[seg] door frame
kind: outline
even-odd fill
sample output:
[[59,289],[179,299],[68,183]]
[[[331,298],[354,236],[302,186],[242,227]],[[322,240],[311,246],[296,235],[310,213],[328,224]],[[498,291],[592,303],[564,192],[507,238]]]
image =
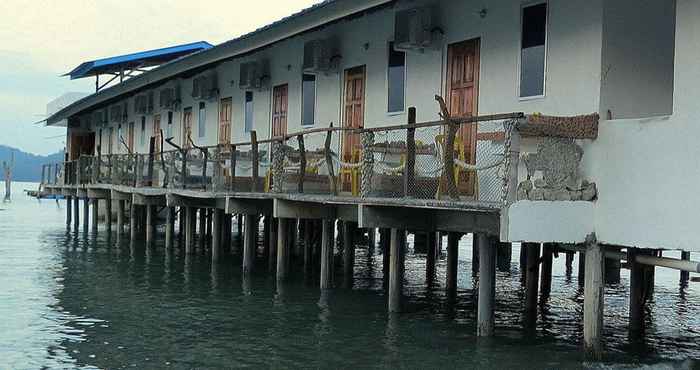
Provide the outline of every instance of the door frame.
[[283,133],[285,136],[288,132],[289,118],[289,83],[283,83],[273,87],[271,92],[271,96],[270,119],[271,117],[270,126],[270,137],[274,137],[275,127],[275,111],[276,101],[275,94],[277,90],[282,88],[286,89],[285,96],[285,103],[286,107],[285,112],[285,119]]
[[[367,66],[364,64],[347,68],[344,68],[342,80],[343,81],[341,95],[341,128],[348,127],[347,123],[346,110],[347,84],[347,80],[350,75],[360,74],[359,70],[361,70],[363,83],[362,102],[362,123],[360,128],[364,128],[366,109],[367,76]],[[343,132],[340,142],[340,147],[341,159],[346,160],[344,157],[346,148],[345,147],[345,139],[350,135],[360,135],[358,134],[346,134]],[[354,70],[358,70],[357,73],[350,73]],[[352,153],[352,148],[350,148],[350,153]]]

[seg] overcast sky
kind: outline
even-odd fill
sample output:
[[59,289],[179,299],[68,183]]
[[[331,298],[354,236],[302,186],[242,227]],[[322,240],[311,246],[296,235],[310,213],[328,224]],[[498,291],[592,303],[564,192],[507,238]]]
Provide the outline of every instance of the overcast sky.
[[28,152],[47,154],[62,149],[65,145],[64,129],[31,124],[45,118],[46,104],[66,92],[94,92],[94,78],[73,81],[60,76],[84,61],[202,40],[217,44],[248,32],[320,1],[318,0],[261,0],[249,1],[239,0],[217,1],[127,0],[0,0],[0,14],[4,15],[0,27],[0,127],[0,144],[13,146]]

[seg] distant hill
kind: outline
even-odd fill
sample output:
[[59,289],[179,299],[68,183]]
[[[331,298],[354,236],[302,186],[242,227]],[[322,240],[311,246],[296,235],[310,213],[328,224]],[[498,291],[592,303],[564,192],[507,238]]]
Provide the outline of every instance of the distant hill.
[[24,182],[39,182],[41,179],[41,173],[42,165],[52,163],[62,162],[64,157],[63,151],[47,156],[42,156],[24,152],[18,149],[2,145],[0,145],[0,180],[4,180],[4,175],[2,169],[2,161],[10,161],[11,157],[11,153],[14,153],[14,158],[13,181]]

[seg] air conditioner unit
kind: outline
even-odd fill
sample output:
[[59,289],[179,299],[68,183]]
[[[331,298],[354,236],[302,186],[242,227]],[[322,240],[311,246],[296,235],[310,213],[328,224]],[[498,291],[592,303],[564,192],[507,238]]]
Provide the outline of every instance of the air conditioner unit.
[[160,91],[159,100],[159,104],[160,108],[171,110],[175,110],[181,102],[180,90],[180,86],[178,85],[174,87],[165,88]]
[[137,114],[147,114],[148,112],[148,96],[145,94],[140,95],[135,96],[134,111]]
[[212,72],[205,75],[200,76],[193,79],[193,83],[192,96],[195,99],[208,100],[216,98],[219,94],[218,83],[218,78],[216,73]]
[[147,96],[148,96],[147,112],[148,114],[152,114],[154,112],[155,102],[154,92],[152,91],[150,91]]
[[91,121],[92,124],[98,126],[105,124],[106,124],[106,111],[101,109],[99,110],[93,111]]
[[111,107],[110,110],[109,120],[112,122],[121,122],[122,118],[123,108],[122,104],[118,104]]
[[323,72],[327,73],[330,72],[337,73],[339,66],[340,57],[338,49],[338,44],[335,40],[329,39],[319,39],[306,42],[304,48],[303,71],[309,73]]
[[434,9],[431,7],[419,7],[396,12],[395,19],[394,46],[396,50],[411,51],[422,51],[437,46],[433,39],[434,19],[433,13]]
[[264,61],[257,61],[244,63],[240,65],[240,71],[239,86],[241,89],[248,90],[254,89],[259,90],[264,90],[269,88],[270,83],[269,66],[268,62],[263,60]]

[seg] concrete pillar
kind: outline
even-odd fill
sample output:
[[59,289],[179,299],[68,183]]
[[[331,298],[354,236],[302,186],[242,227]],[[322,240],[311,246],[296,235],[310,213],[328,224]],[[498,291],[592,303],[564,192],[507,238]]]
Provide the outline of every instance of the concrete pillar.
[[[605,275],[605,284],[616,284],[620,283],[621,278],[620,277],[621,263],[619,259],[609,259],[607,257],[604,265],[605,267],[604,277]],[[614,252],[620,252],[621,248],[613,246],[606,246],[605,249]]]
[[145,205],[146,219],[146,245],[149,247],[153,246],[155,225],[154,224],[154,205]]
[[476,276],[479,270],[479,248],[476,246],[478,245],[477,238],[477,234],[473,232],[472,237],[472,276]]
[[501,243],[497,237],[493,237],[495,244],[497,247],[497,266],[498,270],[508,272],[506,271],[510,271],[512,258],[512,243]]
[[268,215],[264,215],[263,218],[263,240],[262,244],[263,252],[262,252],[264,258],[269,259],[270,253],[269,248],[270,250],[270,240],[269,242],[270,236],[270,218],[272,218]]
[[236,218],[237,218],[237,233],[239,236],[240,239],[242,237],[243,227],[242,229],[243,221],[243,216],[242,214],[238,214]]
[[289,226],[290,220],[285,218],[279,218],[277,221],[277,244],[276,248],[277,255],[276,259],[277,265],[277,280],[282,281],[286,280],[288,276],[289,258]]
[[652,293],[649,290],[649,280],[653,278],[650,272],[652,267],[637,263],[635,259],[637,255],[654,255],[655,251],[635,248],[628,248],[628,257],[630,272],[630,292],[629,315],[629,334],[631,338],[635,339],[643,336],[645,329],[644,315],[646,303]]
[[355,250],[354,235],[356,230],[356,226],[352,222],[346,221],[342,223],[343,227],[343,256],[344,278],[344,284],[346,288],[352,288],[354,275]]
[[428,232],[426,238],[427,247],[426,268],[426,281],[428,285],[432,285],[435,278],[436,271],[437,247],[436,232]]
[[403,285],[404,257],[404,246],[402,241],[405,240],[405,230],[390,229],[390,257],[389,278],[388,301],[388,311],[393,313],[401,311],[401,298]]
[[523,247],[526,248],[527,265],[526,270],[526,288],[525,319],[527,326],[534,326],[536,322],[537,308],[539,276],[540,243],[523,243]]
[[458,247],[461,234],[452,232],[448,233],[447,250],[447,260],[446,283],[446,287],[448,299],[452,301],[456,300],[457,292],[458,257]]
[[477,335],[483,337],[494,335],[494,318],[495,292],[497,249],[498,243],[492,238],[485,234],[479,233],[476,236],[477,245],[474,247],[479,249],[479,267],[477,325]]
[[594,358],[599,359],[602,354],[602,337],[604,301],[604,253],[600,245],[596,241],[587,243],[585,268],[584,305],[584,346],[586,353]]
[[83,232],[87,232],[89,228],[89,207],[90,199],[86,198],[85,198],[83,202]]
[[112,202],[111,198],[106,198],[105,201],[105,225],[108,233],[112,232],[111,231],[112,225]]
[[388,278],[390,259],[390,239],[391,233],[390,229],[382,228],[380,231],[380,244],[383,255],[383,274],[385,278],[385,283],[389,282],[388,281],[387,276]]
[[326,220],[324,219],[322,223],[322,234],[321,257],[321,271],[320,286],[321,290],[331,289],[332,285],[332,273],[334,232],[333,230],[334,220]]
[[199,208],[199,215],[198,222],[199,220],[198,234],[199,238],[198,239],[198,247],[200,250],[200,252],[204,250],[205,246],[206,232],[207,216],[207,212],[206,208]]
[[244,242],[243,265],[243,275],[249,275],[253,272],[254,268],[255,257],[256,251],[254,222],[255,224],[256,215],[246,214],[244,217]]
[[269,243],[268,254],[268,268],[270,272],[275,272],[277,268],[277,258],[278,250],[277,252],[278,240],[279,220],[272,217],[270,217],[270,233],[268,241]]
[[72,220],[71,221],[72,213],[72,197],[68,196],[65,197],[66,201],[66,224],[67,228],[70,228]]
[[221,235],[222,253],[226,254],[229,252],[231,247],[231,239],[232,219],[232,215],[228,214],[223,214],[222,229]]
[[130,206],[130,211],[129,209],[130,215],[129,219],[130,233],[130,239],[132,243],[136,240],[137,236],[137,223],[136,216],[138,212],[138,206],[132,202]]
[[[690,274],[686,271],[681,271],[680,276],[680,281],[681,285],[685,285],[688,283]],[[684,260],[689,261],[691,256],[690,252],[682,251],[681,254],[681,260]]]
[[125,201],[125,200],[118,200],[117,203],[117,233],[119,236],[122,232],[123,234],[124,224]]
[[212,219],[212,227],[211,231],[212,237],[211,253],[212,259],[212,264],[218,263],[221,257],[222,252],[222,248],[221,243],[222,232],[223,210],[217,208],[213,210]]
[[551,243],[544,243],[542,250],[542,266],[540,286],[540,298],[542,302],[546,301],[549,297],[551,292],[552,272],[553,256],[555,249],[555,244]]
[[74,224],[74,230],[77,231],[79,230],[80,220],[80,207],[79,198],[76,196],[77,197],[73,197],[74,207],[74,216],[73,220]]
[[196,209],[192,207],[184,207],[185,227],[185,251],[186,255],[190,255],[194,254],[194,239],[195,217]]
[[165,247],[168,251],[173,248],[174,241],[175,227],[175,222],[174,207],[165,207],[166,214]]

